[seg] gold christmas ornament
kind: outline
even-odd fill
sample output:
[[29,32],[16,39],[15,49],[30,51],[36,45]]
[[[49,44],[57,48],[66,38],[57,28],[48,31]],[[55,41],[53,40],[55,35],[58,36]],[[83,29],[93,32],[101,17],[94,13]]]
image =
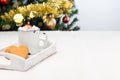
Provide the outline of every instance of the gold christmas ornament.
[[17,23],[22,23],[22,22],[24,18],[22,15],[23,14],[16,14],[13,18],[13,20]]
[[50,18],[52,19],[48,19],[50,20],[46,22],[46,26],[51,29],[54,29],[56,25],[56,20],[54,18]]
[[3,25],[2,28],[2,30],[8,30],[12,27],[9,25]]
[[38,27],[42,27],[43,25],[43,23],[42,22],[38,22]]

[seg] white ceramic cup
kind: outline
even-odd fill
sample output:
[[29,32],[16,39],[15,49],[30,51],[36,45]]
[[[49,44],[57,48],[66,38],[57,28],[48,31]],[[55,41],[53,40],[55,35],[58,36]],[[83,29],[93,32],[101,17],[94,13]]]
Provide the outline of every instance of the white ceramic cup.
[[[41,32],[39,31],[41,30],[36,30],[26,31],[22,31],[18,30],[18,33],[19,45],[24,45],[28,47],[29,49],[29,53],[31,54],[35,54],[39,52],[43,49],[47,47],[48,45],[48,38],[46,34]],[[41,37],[45,38],[43,39],[39,37]]]

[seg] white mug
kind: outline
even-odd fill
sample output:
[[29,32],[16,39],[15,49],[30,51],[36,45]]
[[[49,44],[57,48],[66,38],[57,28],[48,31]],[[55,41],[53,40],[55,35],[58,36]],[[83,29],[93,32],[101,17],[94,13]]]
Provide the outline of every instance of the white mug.
[[[48,46],[48,38],[46,34],[44,33],[40,33],[40,30],[36,30],[26,31],[22,31],[18,30],[18,35],[19,39],[18,37],[19,41],[19,45],[24,45],[28,47],[30,55],[31,54],[35,54]],[[41,39],[40,37],[45,37],[45,39]]]

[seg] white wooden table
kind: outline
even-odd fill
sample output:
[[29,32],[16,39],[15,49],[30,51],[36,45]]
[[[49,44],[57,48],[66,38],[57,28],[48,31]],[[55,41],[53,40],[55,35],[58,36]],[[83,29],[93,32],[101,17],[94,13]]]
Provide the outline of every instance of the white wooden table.
[[[4,70],[0,69],[0,80],[120,80],[120,32],[111,31],[105,32],[92,32],[86,31],[88,32],[83,31],[77,32],[49,32],[51,31],[45,33],[49,34],[48,35],[50,40],[52,40],[56,41],[57,45],[57,53],[54,55],[48,58],[31,69],[29,71],[25,72],[14,71]],[[3,46],[8,45],[11,43],[15,43],[13,42],[17,41],[17,32],[0,32],[0,47],[5,47]]]

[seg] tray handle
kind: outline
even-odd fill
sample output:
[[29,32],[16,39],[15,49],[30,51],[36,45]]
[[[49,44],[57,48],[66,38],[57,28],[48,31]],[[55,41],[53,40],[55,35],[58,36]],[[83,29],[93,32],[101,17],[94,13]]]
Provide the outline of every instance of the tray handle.
[[[0,64],[0,68],[11,69],[23,69],[25,64],[25,59],[19,56],[12,54],[4,52],[0,52],[0,56],[2,56],[9,60],[10,60],[10,64],[8,65],[6,65]],[[7,61],[7,60],[6,59],[6,61]]]

